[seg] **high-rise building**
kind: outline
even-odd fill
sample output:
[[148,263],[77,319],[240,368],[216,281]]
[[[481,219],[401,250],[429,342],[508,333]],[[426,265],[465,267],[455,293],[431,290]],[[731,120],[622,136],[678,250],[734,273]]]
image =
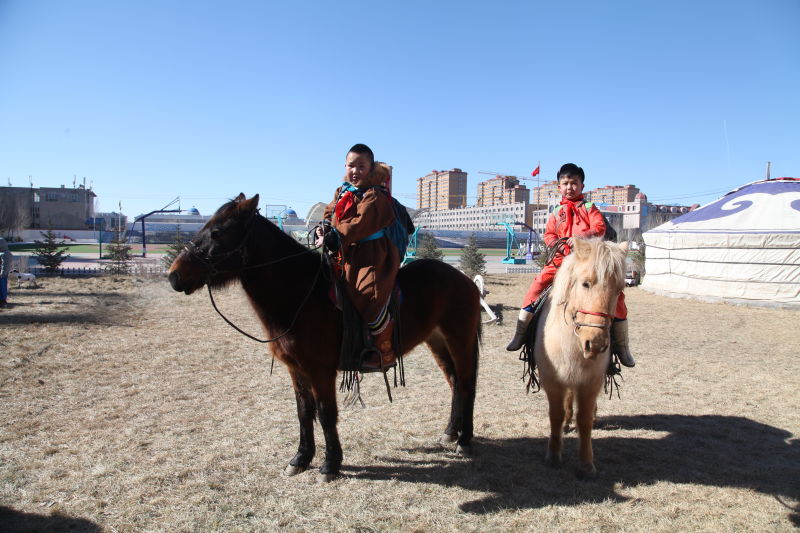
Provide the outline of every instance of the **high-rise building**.
[[526,186],[520,185],[518,177],[500,175],[486,181],[478,183],[478,194],[476,206],[481,207],[519,203],[529,203],[530,195],[530,191]]
[[607,185],[607,186],[591,190],[585,194],[587,200],[596,203],[603,203],[611,205],[617,205],[621,206],[634,201],[636,195],[640,193],[639,189],[633,185],[615,186]]
[[550,199],[555,198],[560,198],[560,194],[558,188],[558,180],[553,180],[531,189],[530,199],[530,203],[538,207],[536,209],[541,209],[546,208]]
[[447,171],[433,171],[424,177],[418,178],[417,195],[418,209],[428,209],[432,211],[461,208],[466,206],[467,198],[467,173],[457,167]]

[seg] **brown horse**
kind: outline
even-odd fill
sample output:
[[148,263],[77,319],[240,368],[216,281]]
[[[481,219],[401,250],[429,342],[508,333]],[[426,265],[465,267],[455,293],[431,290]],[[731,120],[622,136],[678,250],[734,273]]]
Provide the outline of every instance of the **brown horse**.
[[576,400],[580,464],[578,471],[579,477],[590,477],[596,475],[591,440],[591,433],[596,407],[596,399],[603,385],[610,358],[610,328],[618,296],[624,285],[624,271],[627,243],[618,244],[598,239],[574,239],[574,251],[565,258],[555,277],[552,290],[542,309],[536,332],[534,354],[542,387],[547,394],[551,429],[546,461],[556,467],[562,463],[563,435],[567,409],[571,411],[572,398]]
[[[315,454],[314,417],[318,417],[325,438],[326,454],[319,471],[323,480],[333,479],[340,471],[342,453],[337,427],[336,379],[342,341],[342,315],[329,298],[329,280],[322,274],[321,255],[307,249],[257,212],[258,194],[249,200],[242,194],[220,208],[173,263],[168,274],[173,289],[190,294],[206,284],[210,290],[239,280],[268,337],[277,339],[270,344],[274,357],[287,366],[294,386],[300,429],[299,448],[284,472],[293,476],[307,469]],[[396,278],[403,295],[400,309],[401,355],[425,341],[452,390],[450,418],[442,437],[442,443],[455,443],[458,453],[469,454],[473,435],[473,415],[480,341],[480,300],[476,286],[455,268],[436,260],[416,260],[400,270]]]

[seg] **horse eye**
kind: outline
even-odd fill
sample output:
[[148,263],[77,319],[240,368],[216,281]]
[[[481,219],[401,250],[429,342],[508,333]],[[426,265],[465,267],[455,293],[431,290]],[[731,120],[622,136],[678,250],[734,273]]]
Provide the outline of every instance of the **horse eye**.
[[582,284],[583,287],[587,289],[588,289],[592,286],[591,285],[588,281],[584,281]]
[[215,228],[211,230],[210,235],[212,239],[217,240],[219,237],[221,232],[220,231],[220,230]]

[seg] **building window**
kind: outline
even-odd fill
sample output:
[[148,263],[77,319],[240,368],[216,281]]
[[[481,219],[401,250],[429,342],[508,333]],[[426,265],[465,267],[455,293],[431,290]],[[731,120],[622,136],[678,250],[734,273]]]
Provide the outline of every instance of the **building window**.
[[45,197],[46,201],[56,201],[58,200],[58,196],[57,193],[51,192],[47,192]]

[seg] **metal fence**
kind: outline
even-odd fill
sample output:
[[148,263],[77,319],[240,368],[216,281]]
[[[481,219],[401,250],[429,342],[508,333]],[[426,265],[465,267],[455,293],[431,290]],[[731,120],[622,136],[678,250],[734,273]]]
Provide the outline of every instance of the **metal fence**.
[[[33,266],[28,269],[29,272],[37,277],[84,277],[114,275],[120,275],[108,269],[100,267],[67,267],[59,268],[53,272],[49,272],[40,266]],[[127,274],[138,276],[154,276],[165,275],[167,272],[167,268],[163,266],[141,265],[132,265]]]
[[535,274],[541,272],[541,267],[534,265],[527,265],[523,266],[506,266],[506,273],[523,274],[533,273]]

